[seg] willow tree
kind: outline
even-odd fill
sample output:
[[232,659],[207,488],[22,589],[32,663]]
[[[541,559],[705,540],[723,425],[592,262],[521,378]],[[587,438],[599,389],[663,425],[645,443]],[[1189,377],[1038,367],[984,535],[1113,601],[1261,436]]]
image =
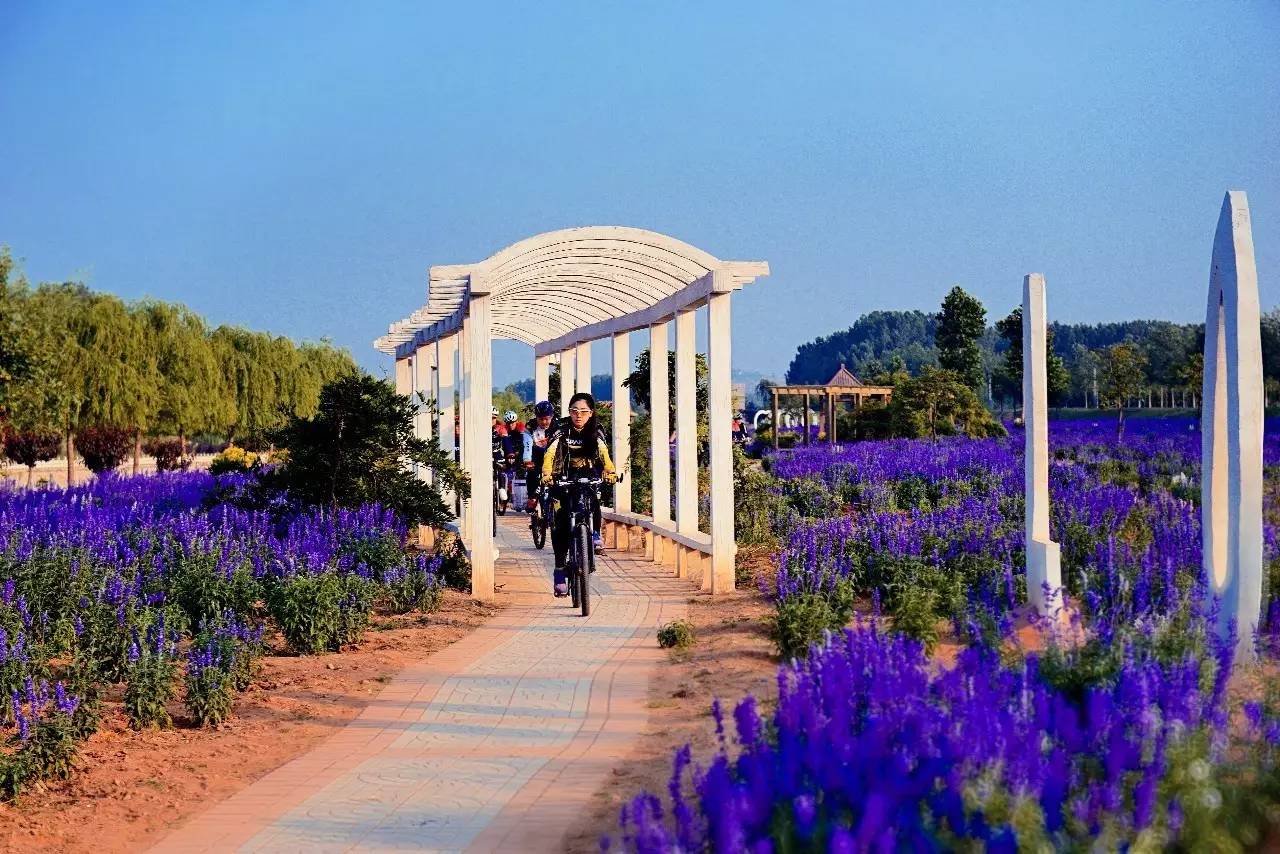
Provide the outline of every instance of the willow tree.
[[[148,374],[156,389],[148,427],[157,432],[175,435],[179,438],[185,456],[188,435],[212,427],[218,400],[223,390],[221,374],[206,327],[202,319],[183,306],[147,300],[134,307],[134,315],[142,325],[147,342]],[[141,443],[140,432],[135,440],[135,470]]]

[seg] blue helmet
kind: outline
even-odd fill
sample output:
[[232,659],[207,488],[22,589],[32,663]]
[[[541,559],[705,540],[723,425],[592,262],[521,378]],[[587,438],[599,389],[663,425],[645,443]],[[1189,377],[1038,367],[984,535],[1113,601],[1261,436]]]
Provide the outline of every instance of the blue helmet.
[[555,413],[555,408],[551,402],[545,400],[537,403],[533,410],[536,417],[554,417]]

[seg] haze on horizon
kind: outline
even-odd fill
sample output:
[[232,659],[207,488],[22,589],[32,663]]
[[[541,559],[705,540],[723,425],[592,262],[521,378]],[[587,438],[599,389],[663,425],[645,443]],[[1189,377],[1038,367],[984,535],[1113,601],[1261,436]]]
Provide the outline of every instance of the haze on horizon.
[[[956,282],[983,300],[993,321],[1018,302],[1024,272],[1046,273],[1051,320],[1094,322],[1144,317],[1190,322],[1202,320],[1213,231],[1226,189],[1249,192],[1264,309],[1280,303],[1280,4],[1095,4],[992,12],[939,4],[868,8],[656,3],[640,8],[556,3],[499,10],[435,4],[274,3],[179,8],[169,4],[8,5],[0,24],[0,244],[11,245],[32,281],[80,278],[98,290],[184,302],[214,323],[234,323],[300,338],[329,337],[378,374],[391,365],[369,342],[423,302],[427,266],[478,261],[522,237],[570,225],[625,224],[668,233],[726,259],[768,259],[774,272],[734,300],[735,368],[781,375],[799,343],[848,326],[867,310],[933,309]],[[495,381],[499,386],[531,374],[527,347],[495,344]]]

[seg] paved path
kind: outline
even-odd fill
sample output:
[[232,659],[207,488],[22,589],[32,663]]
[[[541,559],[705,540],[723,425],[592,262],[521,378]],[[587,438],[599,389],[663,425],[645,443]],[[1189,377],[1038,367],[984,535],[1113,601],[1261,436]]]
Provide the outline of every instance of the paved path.
[[496,851],[560,851],[564,831],[627,752],[647,721],[647,684],[651,668],[663,659],[653,636],[658,624],[682,615],[692,587],[629,553],[607,552],[593,577],[592,614],[588,619],[550,595],[550,543],[544,552],[533,550],[523,514],[500,519],[498,581],[505,609],[467,637],[398,675],[357,718],[309,753],[290,762],[186,824],[155,847],[156,852]]

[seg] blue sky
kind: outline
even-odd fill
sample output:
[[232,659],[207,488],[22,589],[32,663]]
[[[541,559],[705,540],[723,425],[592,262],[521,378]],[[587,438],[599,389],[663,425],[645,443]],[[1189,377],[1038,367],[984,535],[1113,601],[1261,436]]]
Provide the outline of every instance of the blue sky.
[[[959,282],[1001,316],[1019,300],[1022,273],[1045,272],[1052,319],[1095,322],[1139,316],[1188,321],[1201,319],[1213,229],[1225,189],[1246,189],[1252,205],[1264,308],[1280,303],[1280,3],[999,4],[976,12],[965,4],[838,4],[666,3],[497,4],[267,3],[0,4],[0,234],[35,280],[81,277],[98,290],[183,301],[209,318],[304,338],[329,337],[379,373],[389,364],[368,342],[422,301],[428,265],[477,261],[526,235],[572,225],[625,224],[666,232],[728,259],[768,259],[774,272],[735,300],[735,365],[780,374],[801,341],[848,326],[862,311],[896,308],[932,309]],[[502,383],[530,374],[528,348],[506,343],[495,350],[495,379]]]

